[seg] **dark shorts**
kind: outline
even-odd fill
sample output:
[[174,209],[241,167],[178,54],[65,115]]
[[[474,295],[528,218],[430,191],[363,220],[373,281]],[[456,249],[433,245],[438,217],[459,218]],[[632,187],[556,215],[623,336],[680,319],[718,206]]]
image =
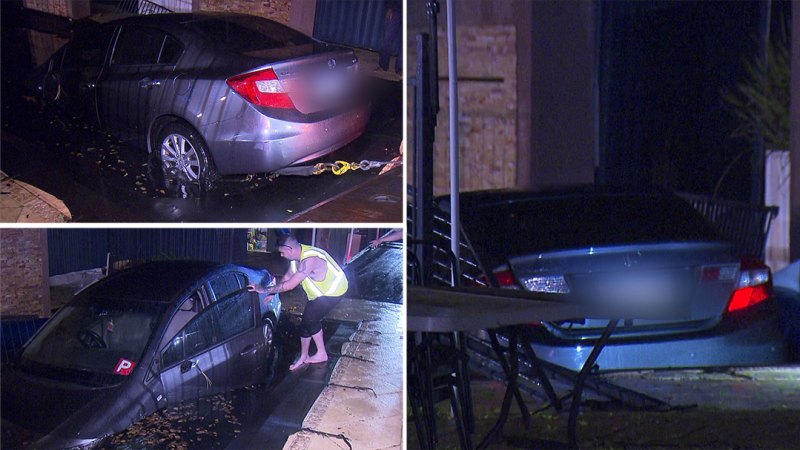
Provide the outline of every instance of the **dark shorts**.
[[308,300],[305,306],[300,327],[300,332],[302,337],[310,337],[321,330],[321,320],[340,302],[342,297],[329,297],[323,296],[312,300]]

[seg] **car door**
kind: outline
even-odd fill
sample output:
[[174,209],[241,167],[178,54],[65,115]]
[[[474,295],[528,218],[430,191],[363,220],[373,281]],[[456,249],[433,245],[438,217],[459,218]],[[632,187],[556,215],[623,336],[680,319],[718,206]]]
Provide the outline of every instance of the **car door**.
[[[208,369],[210,365],[206,354],[212,349],[215,343],[214,318],[207,308],[204,314],[196,314],[187,320],[186,314],[180,314],[180,307],[168,326],[164,336],[167,343],[161,347],[159,358],[161,370],[160,376],[166,399],[169,404],[175,404],[183,401],[212,393],[212,383],[204,369]],[[180,327],[183,323],[182,327],[176,333],[174,329]]]
[[78,116],[92,123],[99,123],[99,119],[96,88],[98,80],[102,73],[114,31],[113,27],[101,27],[95,29],[82,31],[58,53],[50,66],[42,85],[42,94],[45,101],[54,101],[64,104],[72,115]]
[[241,289],[213,303],[194,318],[163,347],[161,353],[161,378],[167,400],[170,404],[228,390],[255,382],[263,369],[267,348],[256,315],[258,298],[254,293]]
[[183,46],[178,40],[165,32],[154,28],[125,24],[120,27],[107,70],[103,74],[98,83],[99,110],[101,120],[110,131],[123,139],[127,139],[145,136],[149,122],[155,116],[159,114],[159,106],[162,99],[167,99],[172,89],[171,77],[178,59],[183,51]]
[[245,289],[236,291],[212,304],[209,308],[214,310],[219,324],[218,330],[221,344],[218,353],[225,360],[226,364],[215,364],[212,369],[215,377],[223,381],[227,389],[239,387],[255,383],[263,376],[267,358],[269,352],[260,325],[260,313],[258,295]]

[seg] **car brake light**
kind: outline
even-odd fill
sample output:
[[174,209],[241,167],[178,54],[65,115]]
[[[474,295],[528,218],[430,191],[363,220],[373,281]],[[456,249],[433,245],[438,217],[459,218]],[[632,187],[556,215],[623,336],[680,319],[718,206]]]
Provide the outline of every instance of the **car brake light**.
[[504,267],[494,271],[494,275],[500,288],[515,289],[519,289],[519,285],[517,283],[512,271],[505,267]]
[[290,109],[294,109],[295,107],[272,68],[257,71],[235,76],[225,80],[229,86],[246,100],[254,105],[275,108]]
[[771,275],[769,267],[757,260],[753,259],[744,259],[742,263],[738,282],[729,302],[728,311],[730,312],[746,308],[764,301],[772,297],[773,292]]

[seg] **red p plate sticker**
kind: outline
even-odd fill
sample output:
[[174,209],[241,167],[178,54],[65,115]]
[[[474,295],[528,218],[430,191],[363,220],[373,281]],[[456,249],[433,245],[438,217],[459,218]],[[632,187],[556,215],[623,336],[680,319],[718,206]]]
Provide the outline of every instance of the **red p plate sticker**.
[[136,364],[135,362],[122,358],[118,362],[114,371],[115,374],[127,376],[131,373]]

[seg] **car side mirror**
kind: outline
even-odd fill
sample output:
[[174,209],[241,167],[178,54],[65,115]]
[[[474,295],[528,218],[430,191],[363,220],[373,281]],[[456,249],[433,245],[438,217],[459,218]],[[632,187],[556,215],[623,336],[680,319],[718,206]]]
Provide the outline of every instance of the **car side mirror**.
[[192,362],[187,360],[187,361],[182,362],[181,366],[180,367],[181,373],[187,373],[192,367]]

